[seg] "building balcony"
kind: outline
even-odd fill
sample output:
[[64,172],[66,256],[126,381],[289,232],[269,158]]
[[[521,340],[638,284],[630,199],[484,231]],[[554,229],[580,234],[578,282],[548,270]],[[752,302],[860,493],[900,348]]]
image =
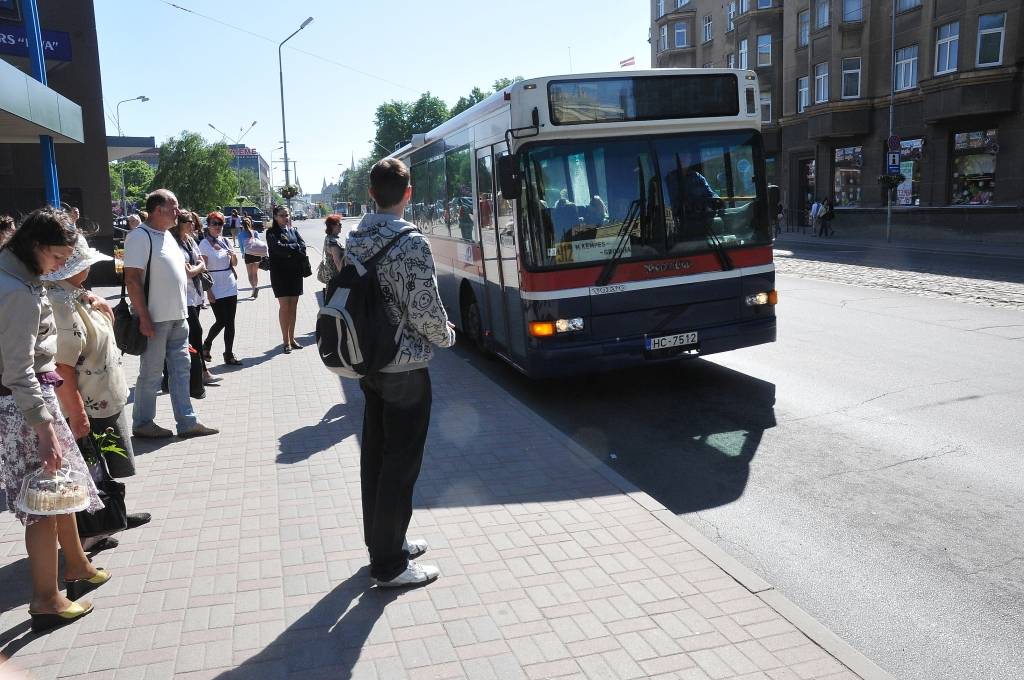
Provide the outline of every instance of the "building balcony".
[[920,82],[920,88],[924,98],[923,115],[925,121],[931,123],[946,120],[992,114],[1010,113],[1016,110],[1015,81],[1017,70],[1014,66],[989,70],[960,72],[932,77]]

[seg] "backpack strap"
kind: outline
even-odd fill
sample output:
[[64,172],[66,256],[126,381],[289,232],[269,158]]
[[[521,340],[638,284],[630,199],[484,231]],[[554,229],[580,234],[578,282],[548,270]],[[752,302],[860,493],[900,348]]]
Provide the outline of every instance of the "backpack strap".
[[416,227],[406,227],[402,229],[379,250],[364,263],[360,262],[353,254],[348,254],[356,268],[358,275],[363,276],[366,272],[368,267],[375,265],[401,238],[407,234],[412,232],[421,233]]

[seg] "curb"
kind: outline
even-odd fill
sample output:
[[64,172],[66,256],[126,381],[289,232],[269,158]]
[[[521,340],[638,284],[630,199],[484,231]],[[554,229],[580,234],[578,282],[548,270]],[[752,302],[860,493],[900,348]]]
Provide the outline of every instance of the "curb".
[[[831,237],[826,241],[812,240],[808,238],[801,238],[774,240],[772,245],[773,249],[785,249],[789,246],[796,244],[804,244],[813,246],[830,244],[840,246],[859,246],[875,251],[883,251],[890,252],[895,251],[942,255],[963,255],[1016,261],[1024,259],[1024,249],[1017,252],[990,252],[974,249],[983,244],[972,242],[966,242],[962,248],[930,248],[925,245],[909,244],[899,242],[887,243],[883,241],[847,239],[835,239]],[[998,243],[992,245],[998,248]],[[1017,249],[1021,246],[1012,246]]]
[[625,478],[607,464],[599,460],[563,432],[540,416],[533,408],[517,399],[485,373],[477,371],[479,375],[492,384],[526,412],[539,428],[563,444],[584,466],[595,472],[638,504],[649,511],[665,526],[724,571],[728,575],[774,610],[807,637],[864,680],[896,680],[895,678],[826,627],[766,581],[703,535],[683,518],[673,513],[655,499]]

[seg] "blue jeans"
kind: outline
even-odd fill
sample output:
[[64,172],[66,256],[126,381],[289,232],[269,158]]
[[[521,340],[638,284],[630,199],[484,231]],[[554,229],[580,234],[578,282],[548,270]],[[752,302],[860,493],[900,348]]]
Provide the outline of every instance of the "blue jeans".
[[188,352],[188,327],[185,319],[153,323],[156,335],[149,338],[146,351],[141,355],[140,368],[135,390],[133,412],[133,429],[153,422],[156,414],[156,397],[161,385],[163,371],[166,362],[171,403],[179,434],[194,427],[198,422],[191,403],[189,385],[190,360]]

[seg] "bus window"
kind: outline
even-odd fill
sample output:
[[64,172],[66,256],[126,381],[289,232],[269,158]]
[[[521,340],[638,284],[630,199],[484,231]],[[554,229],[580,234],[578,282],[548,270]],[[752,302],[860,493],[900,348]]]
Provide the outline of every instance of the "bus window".
[[494,205],[492,160],[490,155],[478,157],[477,166],[478,208],[479,222],[485,240],[494,241],[493,222]]
[[[501,195],[499,185],[499,190],[495,207],[497,211],[497,224],[499,227],[499,237],[500,245],[508,247],[514,246],[515,240],[515,228],[512,203]],[[508,155],[508,151],[501,151],[496,154],[496,158],[500,158]]]
[[446,153],[447,198],[444,215],[451,235],[467,240],[476,240],[478,236],[475,227],[471,181],[471,154],[468,146]]
[[444,221],[445,186],[444,157],[439,156],[429,160],[427,164],[427,198],[425,216],[425,232],[447,235],[448,231]]

